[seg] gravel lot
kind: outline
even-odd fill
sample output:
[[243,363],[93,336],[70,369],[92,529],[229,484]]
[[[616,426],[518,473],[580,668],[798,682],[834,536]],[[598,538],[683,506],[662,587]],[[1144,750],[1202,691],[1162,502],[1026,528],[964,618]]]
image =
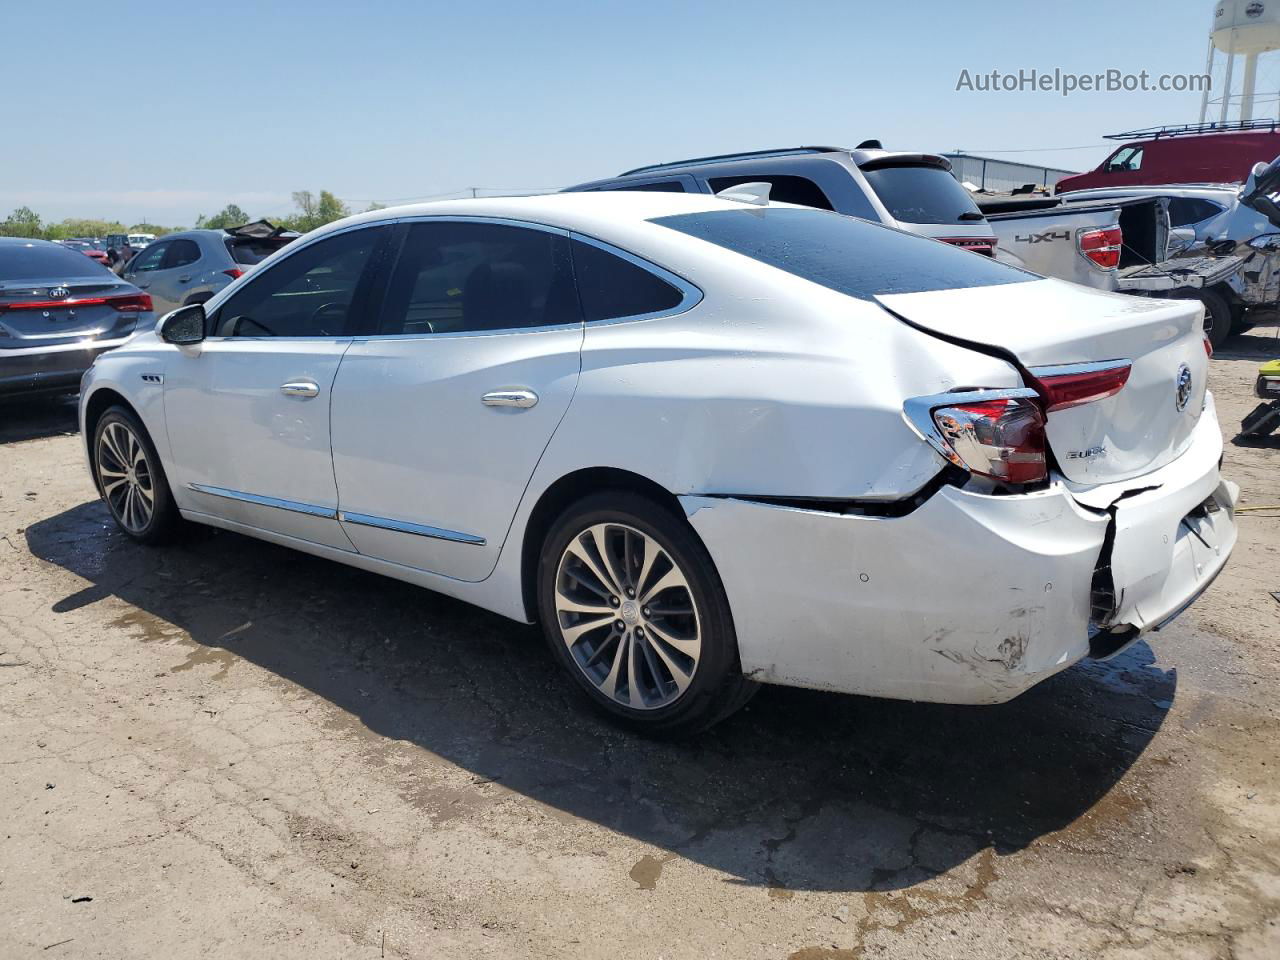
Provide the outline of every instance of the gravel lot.
[[[425,591],[224,532],[160,552],[135,546],[113,530],[87,476],[71,403],[47,401],[0,405],[0,958],[307,957],[796,958],[1278,958],[1280,953],[1280,602],[1280,510],[1243,513],[1236,557],[1207,595],[1171,628],[1109,663],[1079,665],[1001,708],[932,707],[767,687],[743,713],[691,744],[659,745],[628,737],[592,718],[554,671],[538,633]],[[1211,372],[1227,437],[1256,401],[1248,394],[1259,358],[1280,355],[1274,326],[1231,343]],[[1280,505],[1280,443],[1264,448],[1227,447],[1225,472],[1242,486],[1246,506]]]

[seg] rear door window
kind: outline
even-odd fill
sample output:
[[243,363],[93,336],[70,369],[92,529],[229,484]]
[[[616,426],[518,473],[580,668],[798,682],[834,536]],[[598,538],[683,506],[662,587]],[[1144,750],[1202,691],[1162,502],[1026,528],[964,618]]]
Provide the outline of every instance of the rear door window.
[[586,322],[660,314],[673,310],[682,303],[684,296],[680,290],[648,269],[585,241],[575,238],[572,243],[573,266]]
[[197,262],[200,258],[200,250],[197,244],[189,239],[176,239],[169,242],[167,253],[163,261],[162,269],[170,269],[185,266]]
[[903,223],[920,224],[954,224],[970,222],[983,222],[984,218],[967,190],[947,171],[939,167],[923,165],[887,165],[861,169],[871,187],[894,219]]
[[1174,197],[1170,198],[1169,205],[1170,224],[1174,227],[1180,227],[1189,226],[1211,218],[1222,212],[1223,208],[1211,201],[1195,198]]
[[567,238],[563,234],[523,227],[475,222],[438,220],[410,224],[388,287],[379,334],[442,334],[511,331],[582,322],[575,292]]

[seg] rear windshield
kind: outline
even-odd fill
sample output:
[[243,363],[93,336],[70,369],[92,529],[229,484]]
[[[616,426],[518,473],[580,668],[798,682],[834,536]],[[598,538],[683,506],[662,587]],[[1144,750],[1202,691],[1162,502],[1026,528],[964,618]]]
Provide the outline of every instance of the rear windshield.
[[288,243],[289,239],[273,238],[240,238],[226,240],[228,250],[235,263],[245,265],[255,265]]
[[105,269],[94,260],[75,250],[45,241],[33,241],[29,244],[0,243],[0,282],[8,280],[54,280],[73,277],[95,276]]
[[966,189],[948,171],[932,166],[885,166],[861,170],[878,197],[896,220],[906,223],[921,224],[947,224],[979,222],[984,218]]
[[1014,283],[1038,279],[1037,276],[956,247],[858,219],[824,211],[778,207],[749,210],[729,210],[660,217],[650,222],[702,239],[836,291],[864,300],[883,294],[908,293]]

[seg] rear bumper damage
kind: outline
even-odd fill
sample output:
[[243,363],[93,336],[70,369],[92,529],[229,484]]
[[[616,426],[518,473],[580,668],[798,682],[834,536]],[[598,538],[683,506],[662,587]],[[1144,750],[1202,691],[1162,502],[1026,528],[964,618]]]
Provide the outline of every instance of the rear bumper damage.
[[683,496],[683,508],[717,564],[733,612],[743,670],[760,681],[903,699],[974,704],[1003,702],[1092,653],[1110,656],[1148,630],[1160,629],[1202,592],[1225,563],[1234,545],[1236,486],[1218,477],[1221,439],[1211,400],[1186,452],[1162,469],[1107,490],[1074,491],[1059,477],[1046,490],[1015,496],[991,496],[946,486],[905,516],[865,516],[722,497]]

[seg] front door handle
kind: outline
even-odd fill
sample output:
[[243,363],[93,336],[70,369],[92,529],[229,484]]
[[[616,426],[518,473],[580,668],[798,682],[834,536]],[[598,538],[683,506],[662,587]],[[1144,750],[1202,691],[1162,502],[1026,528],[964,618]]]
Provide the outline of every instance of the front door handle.
[[533,407],[538,401],[538,395],[531,390],[523,389],[503,390],[486,393],[482,398],[482,403],[487,406],[525,408]]
[[280,390],[287,397],[306,399],[315,398],[319,393],[319,387],[314,381],[300,380],[286,383],[281,385]]

